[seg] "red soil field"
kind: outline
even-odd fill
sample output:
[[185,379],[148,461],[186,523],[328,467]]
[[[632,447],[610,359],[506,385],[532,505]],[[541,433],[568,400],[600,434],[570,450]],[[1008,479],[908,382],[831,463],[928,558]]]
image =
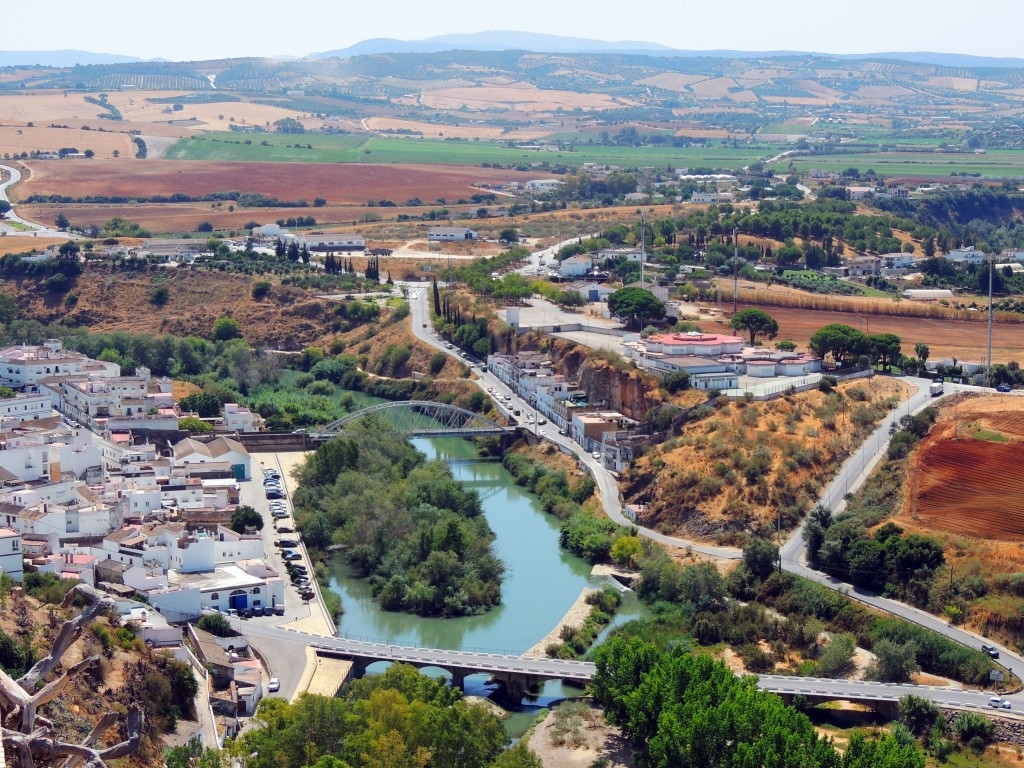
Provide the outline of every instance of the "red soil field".
[[[987,324],[982,317],[977,321],[871,315],[866,316],[851,313],[777,307],[763,307],[779,324],[778,339],[788,339],[804,345],[817,330],[830,323],[842,323],[872,334],[893,333],[901,338],[903,354],[913,355],[916,342],[922,342],[929,346],[931,360],[956,358],[963,361],[979,361],[987,355]],[[1018,324],[1003,324],[993,323],[993,359],[996,363],[1014,360],[1024,363],[1024,327]],[[723,310],[731,312],[731,303],[720,305]]]
[[40,162],[32,164],[33,177],[18,187],[17,194],[21,200],[33,194],[79,197],[98,195],[168,196],[177,193],[196,195],[225,191],[253,192],[286,200],[324,198],[333,204],[364,204],[369,200],[389,199],[398,203],[416,196],[426,202],[444,198],[453,202],[482,190],[472,188],[474,183],[495,184],[510,181],[525,181],[533,177],[528,172],[446,165],[410,165],[222,162],[149,160],[140,161],[93,160],[88,162]]
[[[1017,471],[1024,461],[1024,400],[1013,396],[1001,397],[988,396],[964,401],[955,408],[949,405],[944,406],[942,418],[916,452],[908,483],[910,500],[896,522],[919,530],[938,531],[981,539],[1019,542],[1024,535],[1024,477]],[[998,440],[974,438],[972,434],[987,437],[997,436]]]

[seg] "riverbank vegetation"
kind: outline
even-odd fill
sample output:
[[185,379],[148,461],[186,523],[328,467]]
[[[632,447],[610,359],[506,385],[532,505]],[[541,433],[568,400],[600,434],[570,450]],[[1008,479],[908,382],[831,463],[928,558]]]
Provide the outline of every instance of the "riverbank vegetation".
[[662,649],[640,640],[614,639],[597,651],[597,671],[591,687],[596,698],[605,708],[607,720],[621,728],[639,757],[638,764],[652,768],[668,768],[677,766],[772,765],[782,768],[812,766],[835,768],[924,768],[925,759],[912,740],[908,743],[888,733],[873,741],[854,735],[841,756],[828,738],[819,736],[807,716],[783,703],[780,697],[757,690],[754,677],[738,678],[722,664],[704,656],[692,656],[683,648]]
[[586,653],[604,627],[610,623],[621,602],[621,594],[612,586],[606,586],[602,589],[588,594],[585,599],[590,608],[589,614],[581,627],[563,626],[560,635],[560,642],[552,643],[546,647],[545,652],[549,657],[564,659],[575,659]]
[[296,523],[309,549],[323,554],[331,546],[341,547],[348,562],[371,584],[374,597],[385,610],[404,611],[425,616],[457,616],[483,613],[501,602],[501,586],[505,567],[493,550],[494,535],[482,514],[479,496],[455,481],[442,461],[428,462],[422,454],[380,420],[369,416],[310,454],[296,475],[300,486],[294,497]]
[[723,645],[734,648],[747,671],[825,677],[847,677],[857,672],[853,660],[855,648],[863,648],[873,653],[874,661],[865,671],[867,677],[885,682],[909,682],[919,671],[975,685],[984,684],[994,664],[984,653],[963,646],[913,623],[873,612],[845,596],[802,578],[776,570],[777,550],[770,542],[754,541],[744,550],[744,559],[726,577],[712,563],[679,564],[657,545],[644,541],[640,565],[641,577],[636,587],[641,598],[651,606],[651,616],[615,628],[613,636],[642,639],[665,648],[682,643],[695,649],[720,650]]
[[538,495],[543,510],[563,521],[559,539],[562,546],[591,563],[608,562],[617,539],[630,534],[629,530],[598,514],[588,502],[594,497],[596,485],[592,477],[585,472],[571,481],[569,474],[556,455],[547,454],[534,458],[536,452],[529,454],[511,451],[505,454],[503,464],[520,485]]
[[231,755],[244,755],[248,768],[368,768],[430,766],[442,768],[537,768],[539,761],[523,746],[507,751],[508,741],[499,719],[486,706],[467,703],[459,689],[434,680],[406,665],[395,664],[382,674],[369,676],[349,683],[339,698],[303,695],[293,705],[280,698],[264,698],[255,717],[255,725],[228,747]]

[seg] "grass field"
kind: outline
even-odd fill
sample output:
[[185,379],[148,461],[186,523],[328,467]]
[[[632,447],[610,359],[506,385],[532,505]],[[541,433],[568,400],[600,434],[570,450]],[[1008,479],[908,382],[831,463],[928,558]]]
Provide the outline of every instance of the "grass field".
[[871,169],[888,176],[896,175],[920,177],[926,176],[947,177],[954,173],[977,173],[987,177],[1024,177],[1024,151],[1016,150],[990,151],[983,155],[951,153],[903,153],[897,152],[807,156],[794,158],[792,161],[797,170],[819,169],[829,171],[841,171],[847,168],[856,168],[862,172]]
[[506,165],[530,164],[544,161],[576,166],[591,162],[633,167],[640,166],[710,166],[728,168],[739,168],[772,155],[778,148],[701,147],[697,148],[576,146],[576,151],[544,152],[511,148],[482,141],[445,140],[305,134],[301,135],[210,133],[199,137],[181,140],[167,150],[164,158],[179,160],[208,160],[282,162],[359,163],[404,164],[408,163],[481,164],[485,162]]

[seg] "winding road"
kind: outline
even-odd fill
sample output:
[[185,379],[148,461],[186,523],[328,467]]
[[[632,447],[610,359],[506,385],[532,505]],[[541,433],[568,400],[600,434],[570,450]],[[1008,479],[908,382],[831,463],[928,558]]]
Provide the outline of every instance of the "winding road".
[[[3,225],[4,221],[17,223],[30,228],[31,232],[23,232],[11,227],[13,234],[36,237],[78,239],[80,236],[48,227],[23,219],[12,209],[0,222],[0,231],[7,231]],[[13,186],[20,182],[22,175],[17,168],[5,165],[0,165],[0,171],[5,172],[6,180],[0,183],[0,201],[10,202],[7,192],[8,188]]]
[[[951,625],[941,618],[903,603],[867,593],[808,567],[804,555],[803,535],[804,523],[800,524],[780,547],[783,570],[809,579],[871,607],[925,627],[963,645],[980,650],[984,643],[999,649],[1001,665],[1024,681],[1024,657],[976,634]],[[933,401],[928,392],[929,380],[904,377],[913,390],[907,400],[885,418],[851,455],[822,494],[818,502],[838,513],[845,508],[845,496],[856,491],[883,457],[888,446],[890,425],[905,415],[917,413]],[[735,560],[743,556],[740,550],[694,542],[640,526],[625,517],[616,478],[577,443],[549,428],[543,436],[573,453],[591,472],[598,486],[603,507],[609,518],[622,525],[637,527],[639,535],[672,546],[715,557]],[[915,693],[939,701],[969,706],[985,706],[988,693],[921,686],[899,686],[859,681],[836,680],[812,681],[818,695],[854,694],[861,699],[874,697],[880,700],[889,700],[897,690],[900,695]],[[419,340],[454,357],[459,357],[459,350],[446,348],[444,342],[433,333],[429,310],[428,285],[411,284],[409,295],[414,333]],[[534,412],[533,407],[517,396],[490,372],[485,369],[477,372],[477,385],[484,389],[490,387],[496,394],[511,395],[511,404],[496,403],[507,414],[509,408],[521,410],[523,414]],[[812,682],[786,677],[786,684],[800,692]],[[1018,709],[1024,709],[1024,692],[1004,696]],[[957,391],[979,391],[976,387],[947,385],[945,397]]]

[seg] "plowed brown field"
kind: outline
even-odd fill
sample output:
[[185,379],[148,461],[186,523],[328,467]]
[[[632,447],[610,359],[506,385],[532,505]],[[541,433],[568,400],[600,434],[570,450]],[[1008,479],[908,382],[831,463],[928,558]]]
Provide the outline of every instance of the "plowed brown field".
[[943,416],[917,450],[911,471],[909,499],[897,521],[901,525],[925,532],[942,532],[979,539],[1020,542],[1024,537],[1024,477],[1019,470],[1024,462],[1024,399],[1013,396],[988,396],[961,401],[955,408],[946,406]]
[[[792,340],[803,345],[823,326],[833,323],[842,323],[874,334],[892,333],[900,337],[904,354],[913,354],[914,345],[919,341],[929,346],[931,360],[955,358],[966,361],[977,361],[986,356],[987,324],[982,316],[978,321],[969,321],[938,318],[867,315],[855,313],[765,306],[765,310],[779,322],[779,338]],[[992,344],[992,357],[995,362],[1024,361],[1024,328],[1018,324],[1006,324],[997,322],[993,324]],[[731,312],[731,303],[719,305],[722,309]]]
[[400,202],[416,196],[425,201],[467,198],[475,192],[473,184],[528,180],[532,175],[526,172],[443,165],[403,165],[178,161],[147,160],[143,162],[106,161],[94,160],[90,162],[55,161],[32,163],[33,177],[18,187],[17,194],[22,199],[32,194],[80,197],[95,195],[117,195],[164,196],[176,193],[199,195],[222,191],[255,192],[285,200],[324,198],[334,204],[364,204],[369,200],[389,199]]

